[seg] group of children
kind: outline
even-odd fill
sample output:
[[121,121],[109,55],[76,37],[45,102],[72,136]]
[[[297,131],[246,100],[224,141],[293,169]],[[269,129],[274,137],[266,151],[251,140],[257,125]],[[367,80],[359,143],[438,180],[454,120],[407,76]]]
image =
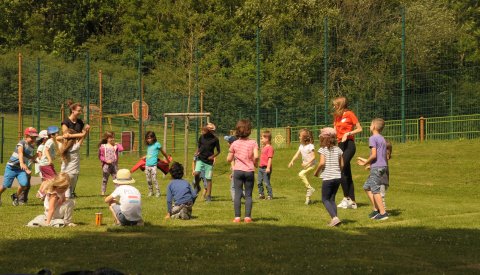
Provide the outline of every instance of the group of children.
[[[123,151],[122,145],[116,143],[114,133],[107,130],[99,144],[98,155],[102,168],[101,196],[105,196],[108,179],[112,176],[116,189],[104,199],[108,204],[117,225],[143,225],[141,210],[141,193],[130,184],[135,182],[131,175],[137,168],[144,168],[149,191],[147,196],[154,196],[160,197],[160,191],[156,175],[157,166],[165,173],[170,172],[172,179],[167,188],[167,218],[190,219],[193,205],[201,189],[199,181],[205,180],[204,201],[211,201],[213,166],[216,158],[220,153],[220,145],[215,133],[215,125],[208,123],[203,129],[195,155],[193,176],[195,180],[191,186],[184,178],[184,167],[179,163],[175,162],[170,166],[171,157],[166,153],[156,138],[155,133],[150,131],[145,134],[147,153],[133,169],[118,169],[119,152]],[[14,206],[26,201],[28,196],[29,180],[31,176],[30,164],[35,163],[42,178],[42,183],[37,194],[38,198],[44,200],[45,213],[31,221],[29,225],[75,226],[72,222],[72,212],[75,204],[73,196],[79,172],[80,148],[84,138],[88,133],[88,126],[79,133],[72,129],[68,129],[60,136],[58,127],[52,126],[38,133],[35,128],[30,127],[25,130],[23,139],[17,145],[5,169],[4,183],[0,188],[0,206],[2,193],[12,185],[13,179],[17,178],[20,186],[12,198]],[[226,136],[229,146],[227,161],[231,162],[232,196],[235,223],[241,222],[241,199],[245,198],[245,213],[243,221],[247,223],[252,222],[252,195],[254,186],[255,170],[258,166],[258,199],[273,199],[271,179],[274,150],[271,144],[272,134],[265,130],[261,135],[262,151],[259,155],[257,142],[249,138],[253,125],[247,120],[241,120],[236,123],[235,136]],[[322,201],[331,218],[330,226],[337,226],[342,221],[338,218],[335,197],[342,180],[342,170],[345,164],[342,156],[343,152],[337,145],[337,134],[334,128],[322,128],[320,135],[320,158],[317,165],[312,132],[303,128],[299,133],[300,146],[287,167],[292,167],[296,159],[301,155],[302,159],[302,169],[298,174],[306,189],[306,197],[305,204],[310,204],[312,195],[315,191],[307,177],[310,172],[322,179]],[[372,205],[372,211],[368,216],[373,219],[383,220],[388,218],[384,202],[385,191],[388,186],[388,160],[391,150],[381,133],[385,124],[382,119],[374,119],[370,126],[371,136],[369,140],[370,155],[367,159],[358,158],[357,164],[370,168],[370,175],[363,187]],[[58,151],[62,159],[61,173],[57,174],[53,162]],[[34,148],[36,140],[38,146],[36,154]],[[158,159],[161,152],[165,160]],[[268,193],[265,197],[264,184]]]

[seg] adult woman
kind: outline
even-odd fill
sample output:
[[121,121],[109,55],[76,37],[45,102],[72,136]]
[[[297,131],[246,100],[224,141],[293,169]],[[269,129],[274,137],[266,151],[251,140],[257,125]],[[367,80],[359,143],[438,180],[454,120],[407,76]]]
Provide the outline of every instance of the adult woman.
[[341,185],[343,190],[344,196],[343,201],[337,206],[341,208],[349,208],[356,209],[357,207],[355,200],[354,187],[351,170],[350,162],[355,154],[356,150],[354,138],[354,135],[361,132],[362,128],[356,116],[348,107],[348,100],[344,97],[338,97],[333,100],[334,112],[333,114],[334,118],[334,127],[336,131],[338,146],[343,152],[344,167],[342,173]]
[[[70,110],[70,113],[68,117],[63,120],[61,124],[62,128],[62,132],[64,136],[64,138],[77,138],[81,137],[82,134],[81,134],[84,129],[84,127],[87,132],[90,127],[88,124],[86,126],[84,123],[79,117],[83,112],[82,108],[83,106],[79,103],[74,103],[73,101],[69,100],[68,99],[67,104]],[[75,130],[78,134],[68,134],[66,130],[71,129]]]

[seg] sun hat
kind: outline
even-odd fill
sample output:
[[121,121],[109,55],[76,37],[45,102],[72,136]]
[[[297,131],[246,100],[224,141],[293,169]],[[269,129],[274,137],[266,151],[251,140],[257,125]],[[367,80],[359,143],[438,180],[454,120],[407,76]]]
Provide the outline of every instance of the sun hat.
[[57,133],[59,132],[59,128],[56,126],[49,126],[47,129],[47,131],[48,135]]
[[36,137],[38,136],[38,132],[35,128],[31,127],[29,127],[25,129],[24,134],[25,136]]
[[48,135],[47,130],[42,130],[38,135],[39,138],[43,139],[48,138]]
[[324,137],[336,136],[336,132],[334,128],[330,127],[324,127],[326,128],[322,128],[319,137],[323,137],[326,138]]
[[234,136],[230,136],[226,135],[228,136],[224,136],[224,140],[225,140],[230,144],[237,140],[238,139]]
[[210,131],[214,131],[216,130],[216,126],[212,123],[207,123],[206,128]]
[[131,174],[129,170],[127,169],[121,169],[117,171],[116,179],[113,180],[114,183],[122,185],[123,184],[130,184],[135,183],[135,181],[131,176]]

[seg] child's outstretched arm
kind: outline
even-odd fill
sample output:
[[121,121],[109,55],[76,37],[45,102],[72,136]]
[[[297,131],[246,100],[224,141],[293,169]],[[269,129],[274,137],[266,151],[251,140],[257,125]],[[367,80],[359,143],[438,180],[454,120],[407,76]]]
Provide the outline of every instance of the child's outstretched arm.
[[288,165],[289,168],[293,166],[294,162],[298,157],[300,153],[300,150],[298,150],[295,154],[292,159]]
[[160,151],[167,161],[169,160],[169,157],[163,148],[162,146],[160,149]]
[[376,159],[377,151],[375,147],[372,147],[371,149],[371,153],[368,159],[365,160],[365,159],[359,157],[358,159],[357,157],[357,164],[363,166],[370,164],[372,161]]
[[46,218],[46,225],[49,226],[52,219],[53,215],[55,211],[55,207],[59,199],[55,194],[51,194],[49,200],[49,207]]

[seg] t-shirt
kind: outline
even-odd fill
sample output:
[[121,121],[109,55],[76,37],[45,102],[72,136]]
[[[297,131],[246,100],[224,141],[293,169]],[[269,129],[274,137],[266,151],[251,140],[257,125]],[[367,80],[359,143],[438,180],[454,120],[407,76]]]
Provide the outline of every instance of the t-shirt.
[[81,133],[84,127],[84,123],[81,119],[77,119],[76,122],[72,122],[68,117],[62,121],[61,125],[66,125],[69,129],[73,129],[74,130],[78,133]]
[[274,154],[274,150],[273,146],[269,145],[267,145],[263,147],[261,151],[260,162],[260,167],[263,167],[268,165],[268,160],[269,158],[273,158]]
[[68,153],[69,153],[70,157],[70,161],[66,163],[65,161],[62,161],[61,169],[61,173],[62,172],[72,175],[73,174],[79,174],[80,166],[80,142],[76,142],[70,149]]
[[210,165],[213,165],[213,160],[209,160],[208,158],[213,155],[214,155],[214,149],[216,148],[218,153],[220,153],[220,144],[218,138],[214,135],[210,133],[208,133],[200,136],[198,142],[198,158],[203,162]]
[[39,164],[40,166],[44,166],[48,165],[48,159],[46,155],[46,152],[48,149],[52,160],[52,162],[55,158],[55,149],[54,142],[52,139],[48,139],[46,143],[39,146],[37,150],[37,152],[41,152],[42,154],[41,159],[40,157]]
[[18,152],[20,146],[23,150],[23,162],[28,166],[29,166],[33,157],[35,153],[34,147],[25,140],[20,140],[17,144],[14,151],[11,156],[7,164],[15,168],[21,168],[20,166],[20,162]]
[[369,147],[372,148],[376,148],[376,159],[372,161],[370,166],[371,168],[388,166],[387,162],[386,151],[386,142],[383,136],[379,134],[373,134],[369,139]]
[[325,157],[325,166],[320,176],[323,180],[328,180],[337,179],[341,178],[341,172],[339,156],[340,158],[344,152],[337,146],[334,146],[330,148],[326,147],[322,147],[317,152]]
[[171,212],[172,202],[176,205],[186,204],[184,203],[193,202],[195,197],[196,197],[196,193],[189,183],[185,180],[181,179],[172,179],[167,188],[167,209],[169,213]]
[[[307,145],[300,144],[299,148],[300,154],[301,152],[302,160],[303,164],[307,163],[311,161],[311,159],[315,157],[315,155],[311,153],[315,151],[314,144],[310,143],[311,144],[305,144]],[[315,160],[311,163],[310,167],[311,166],[315,165],[316,161]]]
[[119,202],[121,211],[126,218],[130,221],[138,221],[142,220],[141,209],[141,195],[139,191],[134,187],[130,185],[119,185],[114,191],[111,195],[114,198],[120,197]]
[[[334,119],[334,125],[336,132],[337,140],[339,143],[342,139],[342,138],[345,133],[350,132],[354,130],[354,126],[359,122],[358,119],[355,114],[351,111],[346,111],[341,115],[343,116],[336,116]],[[350,134],[347,138],[347,139],[354,140],[354,136]]]
[[147,146],[146,165],[147,166],[156,166],[158,161],[158,156],[160,151],[162,147],[160,143],[158,141],[154,143]]
[[229,152],[233,154],[235,159],[234,166],[234,170],[244,171],[246,172],[250,172],[255,170],[254,163],[254,150],[258,150],[258,146],[255,140],[249,139],[238,139],[230,145]]

